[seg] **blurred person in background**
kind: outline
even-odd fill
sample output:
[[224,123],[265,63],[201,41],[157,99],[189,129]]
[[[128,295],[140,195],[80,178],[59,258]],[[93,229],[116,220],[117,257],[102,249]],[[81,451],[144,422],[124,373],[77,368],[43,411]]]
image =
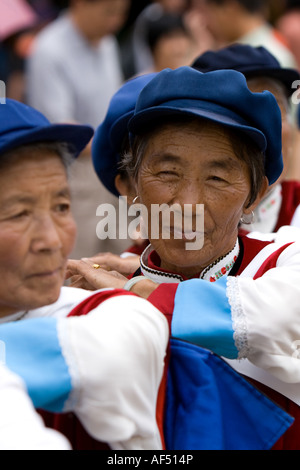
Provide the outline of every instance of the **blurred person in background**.
[[145,22],[145,27],[147,30],[147,44],[151,52],[153,64],[152,69],[143,72],[158,72],[166,68],[174,69],[184,65],[189,65],[195,57],[197,53],[196,44],[192,35],[185,23],[181,15],[168,13],[164,13],[157,18],[152,18]]
[[196,2],[203,13],[205,17],[207,26],[215,41],[215,48],[225,47],[232,43],[238,42],[256,47],[263,46],[274,55],[283,67],[296,68],[296,62],[294,56],[279,32],[269,23],[268,8],[269,5],[267,0],[196,0]]
[[276,23],[277,28],[286,40],[290,48],[296,59],[298,68],[300,68],[300,0],[288,0],[286,3],[286,7],[284,12],[278,19]]
[[[27,99],[29,104],[39,110],[52,122],[74,122],[91,125],[95,129],[104,118],[111,97],[124,81],[121,65],[119,47],[115,35],[125,23],[130,5],[130,0],[71,0],[69,7],[59,15],[57,19],[43,29],[36,39],[33,50],[28,60],[27,75]],[[73,253],[74,257],[88,256],[100,251],[122,252],[128,245],[128,241],[107,240],[98,240],[96,233],[96,226],[99,219],[96,215],[96,210],[100,203],[110,203],[118,210],[117,199],[100,186],[92,165],[89,144],[73,168],[70,182],[73,196],[74,217],[79,228],[77,242]]]
[[157,19],[165,12],[182,16],[187,9],[188,5],[188,0],[154,0],[145,8],[142,11],[135,20],[132,36],[133,59],[134,61],[135,73],[140,73],[146,70],[153,68],[153,61],[152,54],[147,41],[147,26],[149,21]]
[[143,9],[136,19],[133,28],[131,38],[131,50],[133,66],[132,75],[140,73],[146,70],[154,70],[154,62],[153,53],[149,44],[148,35],[149,26],[153,22],[160,21],[164,14],[180,16],[186,28],[193,39],[197,48],[197,56],[209,47],[211,43],[211,38],[204,25],[202,13],[196,5],[194,5],[194,0],[153,0],[148,6]]
[[25,85],[24,82],[24,66],[26,58],[29,53],[36,31],[40,24],[41,20],[39,16],[26,0],[2,0],[0,3],[0,80],[4,81],[6,85],[6,96],[12,98],[23,101]]

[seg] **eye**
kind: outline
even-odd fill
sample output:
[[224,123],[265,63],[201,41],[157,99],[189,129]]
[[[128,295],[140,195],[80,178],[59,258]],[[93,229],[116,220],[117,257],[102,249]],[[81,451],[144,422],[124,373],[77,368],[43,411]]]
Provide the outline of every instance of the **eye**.
[[29,216],[30,212],[27,210],[23,210],[16,214],[11,217],[11,219],[16,220],[20,220]]
[[176,171],[172,170],[163,170],[165,171],[160,171],[158,174],[158,176],[165,177],[178,177],[178,173]]
[[70,212],[71,207],[70,203],[61,203],[56,206],[56,211],[60,213],[65,214]]
[[208,179],[212,181],[223,183],[227,183],[229,182],[225,179],[219,176],[213,175],[208,178]]

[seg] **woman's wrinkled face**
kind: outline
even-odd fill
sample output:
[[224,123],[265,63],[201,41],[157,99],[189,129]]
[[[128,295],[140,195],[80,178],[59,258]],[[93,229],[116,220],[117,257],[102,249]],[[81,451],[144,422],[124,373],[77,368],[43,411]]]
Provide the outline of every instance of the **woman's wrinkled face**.
[[[224,255],[234,248],[237,237],[239,221],[243,213],[250,213],[254,206],[248,206],[250,187],[250,175],[246,164],[235,155],[229,138],[223,128],[212,124],[206,125],[196,122],[183,125],[172,125],[162,127],[152,135],[145,148],[137,180],[137,193],[148,212],[148,234],[151,242],[161,259],[161,267],[172,272],[179,272],[190,277],[200,272],[219,257]],[[182,237],[178,240],[178,227],[171,221],[170,239],[152,239],[151,234],[151,206],[155,204],[180,205],[184,214],[184,204],[192,205],[192,231],[196,231],[197,226],[196,213],[196,204],[204,204],[204,243],[202,248],[197,250],[186,250],[186,243],[191,240],[182,233]]]
[[65,277],[66,262],[75,242],[76,228],[70,209],[70,193],[65,169],[59,156],[52,152],[44,151],[43,155],[37,152],[23,155],[1,169],[0,176],[0,275],[1,279],[0,290],[0,317],[6,316],[16,312],[36,308],[53,303],[57,300]]

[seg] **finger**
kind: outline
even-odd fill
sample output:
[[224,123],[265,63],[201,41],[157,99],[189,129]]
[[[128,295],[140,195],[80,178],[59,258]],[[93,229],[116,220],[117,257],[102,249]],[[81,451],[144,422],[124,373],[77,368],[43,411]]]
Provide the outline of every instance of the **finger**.
[[[101,262],[99,258],[98,259],[90,258],[82,258],[81,261],[83,263],[91,268],[98,270],[103,270],[108,271],[112,270],[110,268],[104,265]],[[77,268],[79,269],[83,269],[83,265],[78,265]]]
[[70,284],[70,287],[83,289],[85,290],[92,291],[96,289],[92,286],[92,285],[87,282],[85,278],[81,277],[83,278],[81,278]]
[[67,263],[66,275],[67,274],[72,276],[78,274],[80,275],[81,274],[78,270],[80,262],[80,260],[73,260],[69,259]]
[[76,266],[77,273],[84,277],[89,281],[91,282],[101,276],[101,274],[108,272],[104,269],[98,264],[96,264],[92,261],[90,259],[84,258],[77,263]]

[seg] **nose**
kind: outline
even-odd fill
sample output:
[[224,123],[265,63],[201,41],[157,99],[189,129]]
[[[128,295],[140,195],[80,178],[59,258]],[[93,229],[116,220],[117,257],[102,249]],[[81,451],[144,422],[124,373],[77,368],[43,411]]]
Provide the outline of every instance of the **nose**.
[[53,252],[62,249],[62,241],[60,235],[60,231],[58,226],[53,219],[50,214],[46,215],[42,215],[36,218],[32,228],[33,234],[32,240],[31,247],[34,252]]
[[189,205],[193,207],[193,212],[196,211],[196,204],[204,204],[204,193],[202,185],[198,178],[192,178],[188,180],[183,180],[181,184],[178,187],[175,195],[174,202],[178,204],[182,207],[185,205]]

